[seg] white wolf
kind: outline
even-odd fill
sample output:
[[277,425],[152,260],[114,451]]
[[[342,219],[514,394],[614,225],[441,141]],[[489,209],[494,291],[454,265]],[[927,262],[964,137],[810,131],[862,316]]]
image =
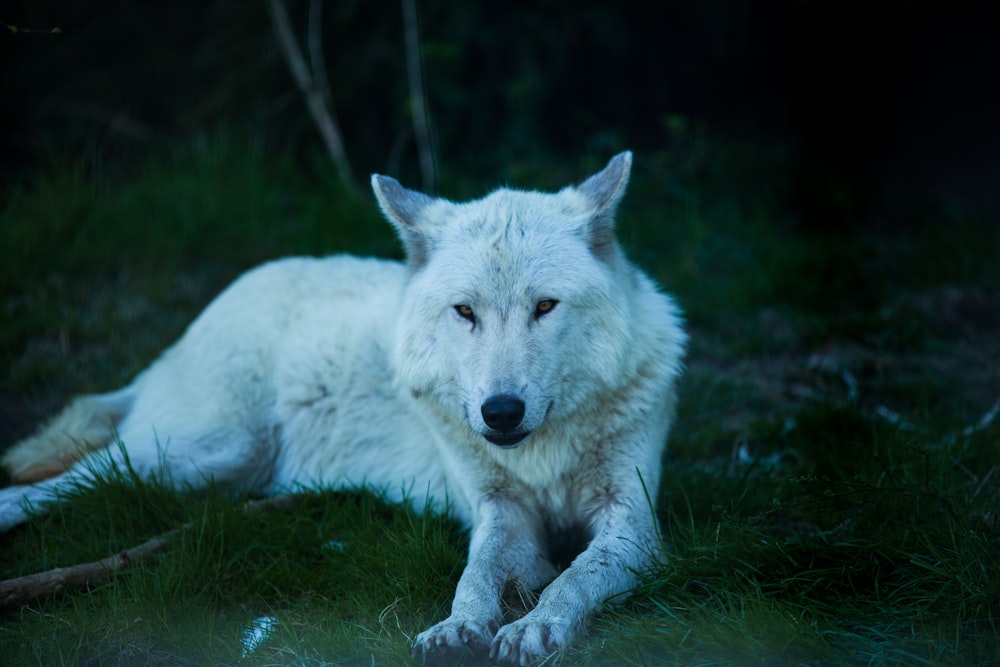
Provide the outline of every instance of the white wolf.
[[[347,257],[285,259],[249,271],[214,300],[179,340],[128,386],[112,393],[79,397],[36,435],[12,447],[1,460],[19,485],[0,490],[0,531],[26,520],[26,507],[57,498],[62,487],[88,481],[104,464],[126,462],[143,475],[159,473],[180,489],[204,486],[209,480],[263,495],[310,485],[376,488],[394,500],[450,510],[471,529],[470,550],[449,617],[417,636],[413,652],[435,662],[469,654],[524,665],[567,645],[601,604],[635,586],[638,574],[660,555],[656,523],[647,498],[656,497],[685,340],[676,306],[627,260],[614,237],[614,214],[630,175],[631,154],[625,151],[580,185],[549,194],[501,189],[477,201],[457,203],[408,190],[388,176],[371,177],[376,198],[405,245],[407,263]],[[532,611],[506,625],[500,596],[508,584],[536,591],[546,585]],[[560,571],[559,561],[569,553],[571,564]]]

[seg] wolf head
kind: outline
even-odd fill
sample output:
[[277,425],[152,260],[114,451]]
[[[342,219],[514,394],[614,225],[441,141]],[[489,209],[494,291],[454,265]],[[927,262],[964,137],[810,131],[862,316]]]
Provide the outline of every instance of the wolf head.
[[414,395],[433,400],[449,418],[460,422],[496,446],[513,447],[552,420],[568,417],[629,375],[631,329],[629,316],[635,275],[614,238],[614,214],[630,176],[631,152],[616,155],[603,170],[581,183],[554,193],[500,189],[479,200],[459,204],[406,189],[390,177],[373,175],[372,187],[384,214],[397,230],[406,251],[410,276],[399,317],[395,353],[400,379]]

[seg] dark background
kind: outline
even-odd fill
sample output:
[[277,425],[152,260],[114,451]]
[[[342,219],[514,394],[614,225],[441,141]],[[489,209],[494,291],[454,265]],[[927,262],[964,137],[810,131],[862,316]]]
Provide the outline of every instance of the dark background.
[[[1000,88],[998,27],[984,4],[893,0],[866,3],[805,0],[606,3],[590,0],[483,3],[425,0],[419,3],[425,74],[437,159],[442,170],[494,182],[510,163],[535,159],[575,160],[585,153],[603,158],[626,147],[641,153],[666,149],[678,124],[789,151],[796,164],[787,199],[802,225],[832,228],[903,223],[878,216],[881,205],[896,193],[956,199],[992,209],[998,205]],[[19,29],[1,35],[0,176],[4,185],[19,184],[57,157],[82,156],[125,174],[135,161],[165,146],[224,126],[266,149],[292,153],[305,162],[323,158],[322,145],[277,48],[264,3],[235,1],[148,3],[67,1],[4,2],[0,21]],[[324,47],[335,106],[355,174],[384,170],[419,183],[408,101],[400,3],[347,0],[324,4]],[[293,1],[287,5],[301,40],[306,24],[307,4]]]

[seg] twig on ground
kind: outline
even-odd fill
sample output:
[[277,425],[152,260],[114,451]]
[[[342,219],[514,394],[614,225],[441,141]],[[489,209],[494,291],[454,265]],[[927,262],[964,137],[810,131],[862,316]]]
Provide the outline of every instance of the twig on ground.
[[185,525],[149,540],[141,544],[100,560],[41,572],[7,580],[0,581],[0,605],[21,603],[68,589],[84,588],[110,577],[118,571],[135,563],[143,561],[168,548],[172,539],[189,525]]
[[[46,571],[0,581],[0,606],[22,603],[66,590],[85,588],[109,578],[121,570],[148,559],[167,549],[179,534],[193,526],[195,522],[189,522],[179,527],[152,538],[140,544],[99,560]],[[245,513],[266,510],[290,510],[298,500],[290,495],[279,495],[268,499],[247,501],[242,508]]]

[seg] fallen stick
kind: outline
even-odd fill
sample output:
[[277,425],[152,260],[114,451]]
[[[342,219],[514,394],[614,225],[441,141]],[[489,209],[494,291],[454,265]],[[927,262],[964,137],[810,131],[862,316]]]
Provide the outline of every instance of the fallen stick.
[[169,547],[172,538],[191,524],[186,525],[151,539],[139,545],[96,561],[59,568],[7,580],[0,581],[0,605],[6,605],[25,602],[40,597],[57,593],[67,589],[83,588],[111,577],[118,571],[140,561],[145,560]]
[[[193,526],[195,522],[189,522],[179,527],[150,539],[140,544],[99,560],[45,571],[6,580],[0,581],[0,606],[27,602],[34,599],[68,590],[88,587],[111,577],[121,570],[146,560],[170,547],[172,541],[182,532]],[[292,496],[280,495],[268,499],[247,501],[243,506],[244,512],[272,509],[288,510],[297,502]]]

